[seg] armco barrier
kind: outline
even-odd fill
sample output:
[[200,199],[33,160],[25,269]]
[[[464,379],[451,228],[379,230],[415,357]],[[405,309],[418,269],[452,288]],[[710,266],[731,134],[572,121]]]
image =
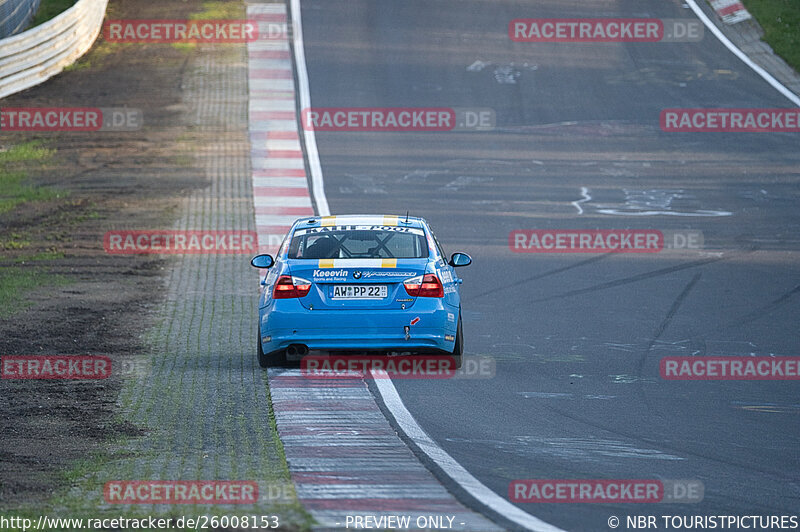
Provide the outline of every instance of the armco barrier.
[[14,35],[22,31],[27,25],[39,8],[40,0],[0,0],[0,39]]
[[18,35],[0,40],[0,99],[7,96],[36,85],[59,73],[89,50],[101,29],[108,0],[79,0],[75,5],[50,21]]

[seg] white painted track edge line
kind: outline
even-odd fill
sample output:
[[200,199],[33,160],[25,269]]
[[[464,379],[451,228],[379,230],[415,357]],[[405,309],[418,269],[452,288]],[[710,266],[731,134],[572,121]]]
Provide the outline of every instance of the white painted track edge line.
[[[303,40],[300,0],[291,0],[291,8],[292,28],[294,36],[293,44],[298,83],[297,89],[300,97],[300,110],[311,108],[309,82],[306,64]],[[311,174],[312,192],[319,216],[330,216],[330,211],[324,189],[324,184],[320,160],[314,132],[313,130],[305,130],[304,134],[306,153]],[[298,125],[299,129],[303,127],[301,115]]]
[[374,383],[386,407],[393,415],[399,427],[410,440],[433,461],[455,482],[481,504],[507,519],[529,530],[537,532],[563,532],[562,530],[523,511],[498,495],[472,475],[443,449],[437,445],[419,425],[405,406],[392,382],[382,371],[373,371]]
[[724,45],[735,55],[759,75],[773,87],[797,106],[800,107],[800,96],[796,95],[768,72],[754,62],[740,49],[727,38],[724,34],[709,18],[698,5],[695,0],[686,0],[686,2],[698,17],[704,24],[718,39]]

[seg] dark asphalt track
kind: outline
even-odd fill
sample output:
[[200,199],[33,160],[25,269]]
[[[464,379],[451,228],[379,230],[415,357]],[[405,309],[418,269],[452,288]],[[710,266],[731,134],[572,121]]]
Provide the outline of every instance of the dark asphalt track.
[[[705,485],[705,501],[689,505],[520,504],[521,509],[568,530],[606,530],[609,515],[705,515],[792,514],[800,496],[800,399],[796,382],[664,382],[659,378],[658,361],[666,355],[798,355],[800,302],[800,138],[797,134],[665,133],[659,129],[659,111],[673,107],[789,107],[790,103],[730,53],[709,32],[701,43],[551,44],[512,43],[506,34],[509,20],[524,17],[694,17],[675,0],[568,2],[561,0],[527,2],[446,0],[390,2],[328,0],[303,3],[303,21],[312,103],[315,107],[490,107],[496,111],[497,127],[493,132],[316,133],[331,212],[410,213],[428,218],[447,251],[468,251],[476,262],[462,273],[467,353],[496,356],[498,373],[492,379],[452,381],[401,380],[395,383],[408,409],[433,439],[485,484],[503,497],[511,480],[529,478],[629,478],[700,479]],[[510,230],[534,228],[630,228],[703,231],[706,249],[648,255],[514,255],[507,245]],[[603,214],[601,208],[631,213],[652,209],[670,214],[639,216]],[[696,216],[698,211],[729,212],[730,216]],[[585,186],[592,199],[574,206]],[[467,71],[478,60],[486,66]]]

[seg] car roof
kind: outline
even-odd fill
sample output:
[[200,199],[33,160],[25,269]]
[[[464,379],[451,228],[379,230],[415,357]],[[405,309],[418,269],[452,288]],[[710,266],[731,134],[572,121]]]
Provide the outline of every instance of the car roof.
[[318,227],[352,225],[376,225],[408,227],[424,228],[425,224],[424,219],[417,217],[402,215],[380,215],[358,214],[348,214],[346,215],[341,215],[318,217],[311,217],[298,219],[295,223],[295,228],[306,227]]

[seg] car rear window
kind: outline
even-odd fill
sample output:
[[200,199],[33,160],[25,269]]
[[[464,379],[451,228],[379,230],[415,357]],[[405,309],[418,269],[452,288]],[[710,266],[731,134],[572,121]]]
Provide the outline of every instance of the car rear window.
[[297,229],[294,233],[288,249],[288,259],[324,259],[347,258],[351,259],[366,258],[425,258],[429,255],[423,230],[418,228],[386,226],[332,226]]

